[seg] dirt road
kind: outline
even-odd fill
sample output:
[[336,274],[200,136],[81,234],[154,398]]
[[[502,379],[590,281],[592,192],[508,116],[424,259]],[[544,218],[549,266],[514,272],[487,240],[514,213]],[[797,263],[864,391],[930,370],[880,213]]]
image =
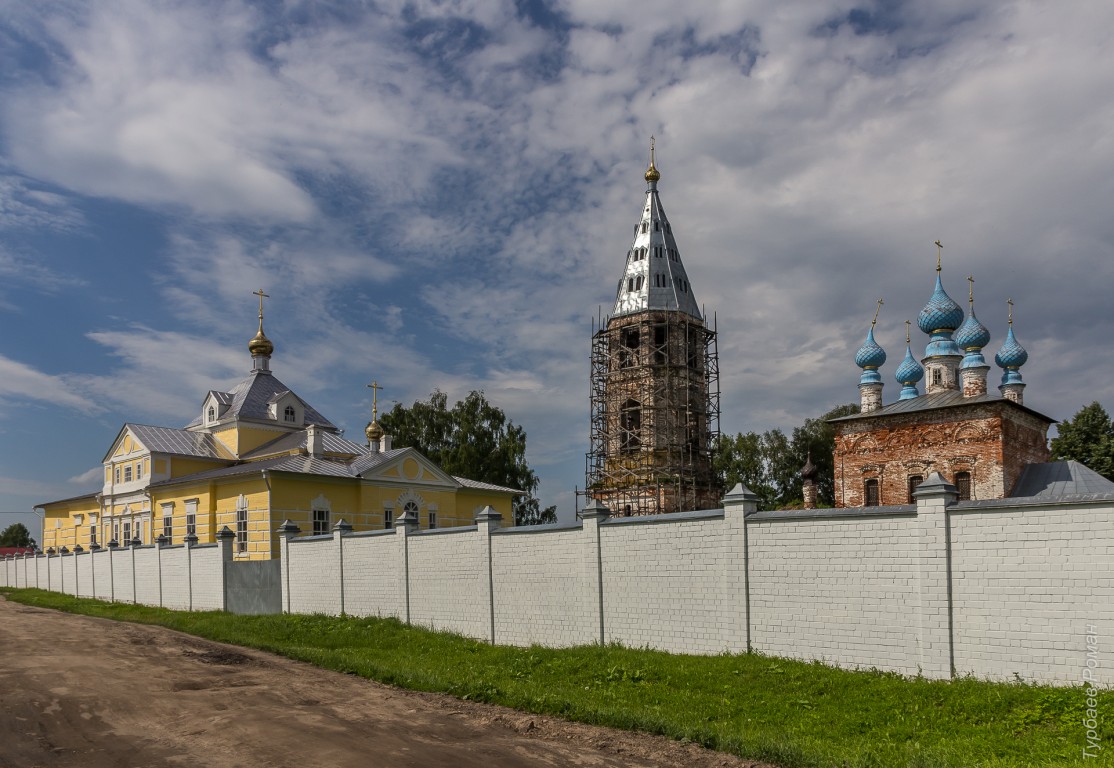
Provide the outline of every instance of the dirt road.
[[169,766],[245,767],[464,766],[658,766],[771,768],[662,738],[575,724],[498,707],[464,702],[445,696],[403,691],[261,652],[210,642],[161,628],[122,623],[23,606],[0,599],[0,768],[72,766],[86,768]]

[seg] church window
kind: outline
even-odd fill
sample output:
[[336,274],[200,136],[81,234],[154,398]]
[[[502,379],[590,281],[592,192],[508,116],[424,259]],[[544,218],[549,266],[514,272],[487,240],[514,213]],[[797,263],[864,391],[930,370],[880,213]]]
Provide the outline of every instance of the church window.
[[139,520],[135,522],[135,530],[134,539],[138,541],[141,545],[143,541],[143,520]]
[[393,510],[390,508],[384,508],[384,529],[389,529],[393,528]]
[[119,523],[114,523],[112,530],[113,531],[112,535],[112,539],[118,543],[120,542],[119,533]]
[[655,231],[660,231],[660,222],[656,220],[654,222],[654,227]]
[[639,290],[643,287],[644,281],[644,276],[639,275],[636,280],[635,290]]
[[942,385],[942,370],[939,368],[933,368],[932,370],[931,377],[933,385]]
[[410,518],[416,518],[419,511],[419,506],[416,501],[411,500],[406,502],[404,505],[404,514]]
[[923,483],[923,475],[910,475],[907,480],[908,500],[910,504],[915,503],[914,493],[918,486]]
[[121,483],[121,467],[115,467],[114,474],[115,483]]
[[646,233],[648,228],[648,222],[643,221],[641,225],[641,231],[642,233]]
[[312,531],[313,535],[326,535],[330,533],[330,511],[323,509],[314,509],[312,512]]
[[640,344],[639,330],[635,328],[626,328],[621,333],[620,340],[619,361],[620,367],[629,367],[635,363],[636,355],[636,351]]
[[165,538],[167,544],[172,543],[173,533],[173,504],[162,504],[162,513],[163,529],[162,534]]
[[131,541],[131,522],[123,522],[123,540],[121,543],[125,546],[130,545]]
[[622,452],[630,452],[637,451],[640,447],[641,407],[639,402],[633,399],[625,402],[622,407],[620,414],[620,447]]
[[971,474],[968,472],[957,472],[955,475],[955,483],[958,493],[958,500],[963,501],[971,500]]
[[663,246],[656,246],[654,249],[654,254],[656,258],[661,258],[663,254]]
[[144,460],[140,460],[136,465],[136,480],[142,479],[144,472]]
[[293,406],[287,405],[284,411],[284,421],[292,423],[296,421],[296,412]]
[[628,292],[632,292],[635,290],[634,285],[635,282],[633,277],[628,278],[628,283],[627,288]]
[[213,423],[216,419],[216,412],[214,406],[210,405],[207,414],[207,418],[208,422]]
[[97,538],[96,525],[89,526],[90,545],[97,545]]
[[132,476],[133,472],[132,467],[129,465],[124,467],[124,482],[128,482],[132,481]]
[[196,516],[198,504],[198,500],[189,500],[185,502],[186,522],[186,535],[196,535]]
[[864,485],[864,506],[871,507],[880,505],[880,496],[879,481],[876,479],[867,479]]
[[236,536],[237,552],[243,553],[247,551],[248,521],[248,511],[247,500],[245,496],[241,495],[237,501],[236,516]]
[[428,528],[432,530],[437,528],[437,511],[432,509],[427,511],[428,521]]

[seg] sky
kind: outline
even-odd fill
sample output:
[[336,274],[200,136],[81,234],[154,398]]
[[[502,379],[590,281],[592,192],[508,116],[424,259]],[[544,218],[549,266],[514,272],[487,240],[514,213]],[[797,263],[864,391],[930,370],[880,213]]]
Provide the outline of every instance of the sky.
[[[382,385],[380,405],[409,404],[439,388],[453,401],[478,388],[528,433],[528,460],[541,479],[540,499],[571,519],[589,439],[589,355],[593,319],[609,312],[644,197],[649,137],[656,136],[659,189],[696,297],[718,328],[723,433],[786,429],[859,397],[853,356],[882,297],[876,337],[887,352],[885,402],[897,399],[893,372],[904,353],[904,330],[932,293],[938,239],[942,240],[944,288],[963,304],[973,274],[977,315],[992,331],[991,354],[1002,344],[1011,297],[1017,338],[1028,349],[1026,404],[1061,421],[1096,399],[1114,410],[1113,310],[1114,80],[1106,45],[1114,29],[1114,4],[1098,3],[727,0],[398,0],[331,2],[0,0],[0,526],[20,521],[37,533],[34,504],[97,490],[102,457],[124,422],[184,427],[210,389],[227,389],[249,372],[259,287],[269,292],[265,323],[277,376],[356,440],[370,418],[370,380]],[[920,357],[927,339],[914,326],[913,351]]]

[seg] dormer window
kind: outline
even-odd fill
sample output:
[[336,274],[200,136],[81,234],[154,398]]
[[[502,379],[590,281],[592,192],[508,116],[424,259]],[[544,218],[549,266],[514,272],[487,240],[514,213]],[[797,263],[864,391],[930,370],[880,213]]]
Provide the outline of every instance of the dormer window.
[[284,410],[284,421],[291,423],[296,422],[296,412],[293,406],[288,405]]

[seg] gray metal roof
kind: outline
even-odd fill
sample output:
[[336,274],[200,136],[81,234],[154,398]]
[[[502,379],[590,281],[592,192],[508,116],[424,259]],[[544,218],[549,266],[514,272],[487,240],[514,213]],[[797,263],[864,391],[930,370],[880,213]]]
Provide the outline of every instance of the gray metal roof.
[[632,245],[627,254],[624,272],[618,284],[613,316],[623,315],[648,310],[679,310],[703,320],[687,276],[676,241],[658,194],[656,181],[648,181],[645,204],[634,234]]
[[[307,448],[307,431],[302,431],[285,434],[241,456],[243,460],[251,460],[260,457]],[[323,451],[330,453],[358,456],[366,452],[366,447],[348,440],[333,432],[321,431]]]
[[526,495],[526,492],[512,488],[454,476],[454,479],[464,487],[467,488],[479,490],[510,492],[520,495]]
[[322,476],[345,477],[352,477],[347,462],[304,456],[281,456],[270,459],[242,463],[227,467],[197,473],[151,484],[151,487],[166,486],[190,482],[256,474],[265,470],[275,472],[287,472]]
[[[274,397],[291,390],[268,371],[255,370],[233,388],[230,394],[232,398],[229,408],[222,416],[221,420],[233,418],[273,422],[268,406]],[[295,394],[304,409],[304,423],[336,429],[334,425],[307,403]],[[199,413],[186,427],[199,426],[203,421]]]
[[923,395],[905,400],[899,400],[872,412],[864,414],[855,414],[828,420],[832,423],[874,418],[899,413],[911,413],[963,406],[1003,403],[1023,410],[1050,423],[1055,423],[1054,419],[1032,409],[996,395],[987,394],[964,397],[960,391],[949,391]]
[[1085,466],[1077,462],[1069,460],[1026,465],[1010,494],[1010,498],[1029,497],[1038,497],[1049,498],[1083,494],[1105,494],[1114,493],[1114,483]]
[[230,452],[210,434],[193,432],[187,430],[127,423],[123,429],[130,429],[133,435],[150,451],[164,453],[216,459],[232,459]]
[[370,451],[365,448],[363,453],[352,461],[350,465],[353,475],[360,475],[367,471],[396,457],[407,451],[407,448],[398,448],[383,452],[374,452]]

